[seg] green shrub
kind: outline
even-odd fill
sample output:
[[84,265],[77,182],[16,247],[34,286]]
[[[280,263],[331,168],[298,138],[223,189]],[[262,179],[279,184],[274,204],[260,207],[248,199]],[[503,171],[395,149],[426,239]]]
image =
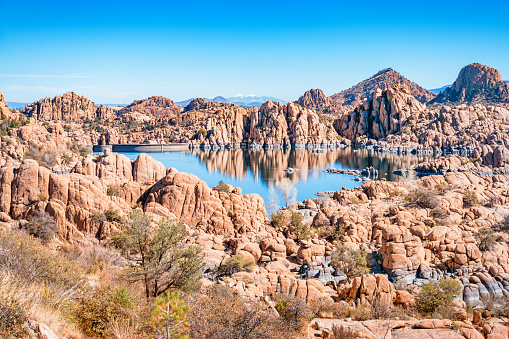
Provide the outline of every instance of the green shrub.
[[486,228],[482,228],[476,233],[474,235],[478,243],[478,246],[481,251],[487,251],[492,250],[497,240],[497,238],[492,229]]
[[311,235],[311,232],[309,226],[303,222],[303,215],[298,212],[294,212],[293,211],[290,225],[288,226],[288,230],[293,236],[296,241],[305,240],[309,240]]
[[39,201],[46,202],[48,201],[48,196],[45,194],[41,194],[43,193],[39,194],[38,193],[37,197]]
[[88,149],[89,148],[83,147],[82,146],[79,150],[79,154],[84,157],[85,156],[89,154],[90,153]]
[[369,273],[369,269],[367,266],[367,256],[365,250],[355,250],[347,248],[340,243],[339,242],[337,246],[337,250],[333,254],[331,264],[333,267],[341,269],[348,279],[364,275]]
[[298,298],[296,298],[286,295],[280,295],[277,300],[274,307],[278,313],[286,327],[293,330],[297,332],[301,332],[306,326],[309,321],[312,317],[312,315],[307,306],[307,305]]
[[453,279],[444,279],[437,282],[430,282],[423,285],[419,294],[415,299],[415,303],[417,311],[424,315],[430,315],[432,314],[441,307],[446,308],[450,306],[454,298],[461,294],[461,286],[459,282]]
[[107,195],[110,196],[114,196],[121,197],[122,195],[121,187],[119,185],[111,184],[107,186]]
[[129,319],[129,312],[133,307],[135,303],[135,299],[130,295],[129,291],[122,287],[116,289],[108,285],[100,287],[94,292],[84,296],[80,299],[74,315],[83,333],[93,336],[106,336],[114,320]]
[[478,121],[484,121],[487,119],[483,116],[478,116]]
[[207,130],[205,128],[201,127],[200,128],[198,132],[199,133],[205,138],[207,135]]
[[230,193],[230,190],[229,185],[225,184],[222,179],[217,186],[213,187],[213,190],[215,190],[219,192],[228,193]]
[[230,276],[235,273],[239,272],[250,271],[255,267],[255,261],[244,258],[242,255],[233,255],[225,260],[221,265],[215,268],[214,273],[221,277],[224,276]]
[[118,222],[121,220],[119,214],[118,210],[110,209],[109,209],[104,212],[104,215],[107,221],[114,222]]
[[281,214],[272,214],[271,222],[272,226],[278,230],[280,229],[282,225],[283,215]]

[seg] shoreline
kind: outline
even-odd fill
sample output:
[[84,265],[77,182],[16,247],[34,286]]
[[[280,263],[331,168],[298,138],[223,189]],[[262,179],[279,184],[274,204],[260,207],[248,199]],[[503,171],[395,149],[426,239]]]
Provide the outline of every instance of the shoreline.
[[95,152],[101,152],[108,148],[115,152],[160,152],[192,150],[216,151],[236,149],[263,150],[310,150],[316,153],[324,153],[340,149],[354,149],[367,150],[382,154],[392,154],[404,156],[428,156],[457,155],[470,157],[474,151],[473,148],[426,148],[399,146],[381,146],[364,143],[352,143],[341,141],[343,142],[315,143],[301,143],[285,144],[281,143],[271,144],[247,143],[209,144],[178,143],[168,144],[122,144],[100,145],[88,145],[87,148],[91,149]]

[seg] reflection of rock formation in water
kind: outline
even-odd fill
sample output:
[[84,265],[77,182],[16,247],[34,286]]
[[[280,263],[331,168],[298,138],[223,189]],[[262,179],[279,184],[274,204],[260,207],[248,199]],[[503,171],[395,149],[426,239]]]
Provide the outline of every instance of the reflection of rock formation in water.
[[[194,151],[193,154],[206,164],[209,171],[219,171],[237,178],[243,178],[250,169],[256,178],[260,177],[265,182],[272,180],[278,180],[284,177],[288,177],[294,182],[306,181],[313,174],[312,170],[320,170],[339,162],[343,168],[348,168],[361,170],[367,167],[372,166],[379,171],[381,178],[385,177],[390,180],[397,179],[391,174],[394,170],[408,167],[430,159],[430,157],[402,156],[391,154],[380,154],[365,150],[344,149],[322,153],[314,153],[310,150],[262,150],[256,151],[244,149],[236,149],[227,151]],[[289,174],[282,170],[289,167],[299,169],[293,173]]]
[[[370,166],[378,169],[380,178],[386,178],[389,180],[398,180],[398,177],[391,173],[395,170],[408,167],[424,161],[428,161],[434,157],[428,156],[416,156],[412,155],[408,156],[400,156],[395,154],[385,153],[375,153],[371,151],[363,149],[344,149],[334,154],[337,154],[337,161],[340,162],[343,168],[359,169],[360,170]],[[386,172],[388,176],[384,176]]]

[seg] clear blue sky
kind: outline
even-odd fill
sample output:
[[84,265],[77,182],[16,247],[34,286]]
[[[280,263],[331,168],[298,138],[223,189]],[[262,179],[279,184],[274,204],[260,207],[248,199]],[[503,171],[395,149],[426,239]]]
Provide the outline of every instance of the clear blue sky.
[[126,103],[153,95],[163,95],[178,101],[193,97],[232,96],[238,94],[270,95],[285,100],[295,100],[309,88],[321,88],[328,96],[350,87],[386,67],[391,67],[426,88],[436,88],[453,82],[462,67],[475,61],[498,69],[504,79],[509,80],[509,1],[308,1],[204,2],[194,1],[46,1],[0,0],[0,90],[8,101],[28,102],[70,91],[85,95],[97,103]]

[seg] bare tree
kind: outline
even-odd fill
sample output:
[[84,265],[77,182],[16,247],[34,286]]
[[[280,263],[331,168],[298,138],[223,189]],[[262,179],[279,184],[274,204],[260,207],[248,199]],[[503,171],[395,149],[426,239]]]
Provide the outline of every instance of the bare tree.
[[286,178],[281,179],[276,182],[276,189],[283,194],[285,201],[286,208],[287,207],[296,202],[297,194],[297,189],[290,179],[285,177]]
[[267,203],[267,208],[269,215],[271,215],[276,214],[279,208],[279,200],[276,189],[275,189],[274,185],[270,185],[268,192]]

